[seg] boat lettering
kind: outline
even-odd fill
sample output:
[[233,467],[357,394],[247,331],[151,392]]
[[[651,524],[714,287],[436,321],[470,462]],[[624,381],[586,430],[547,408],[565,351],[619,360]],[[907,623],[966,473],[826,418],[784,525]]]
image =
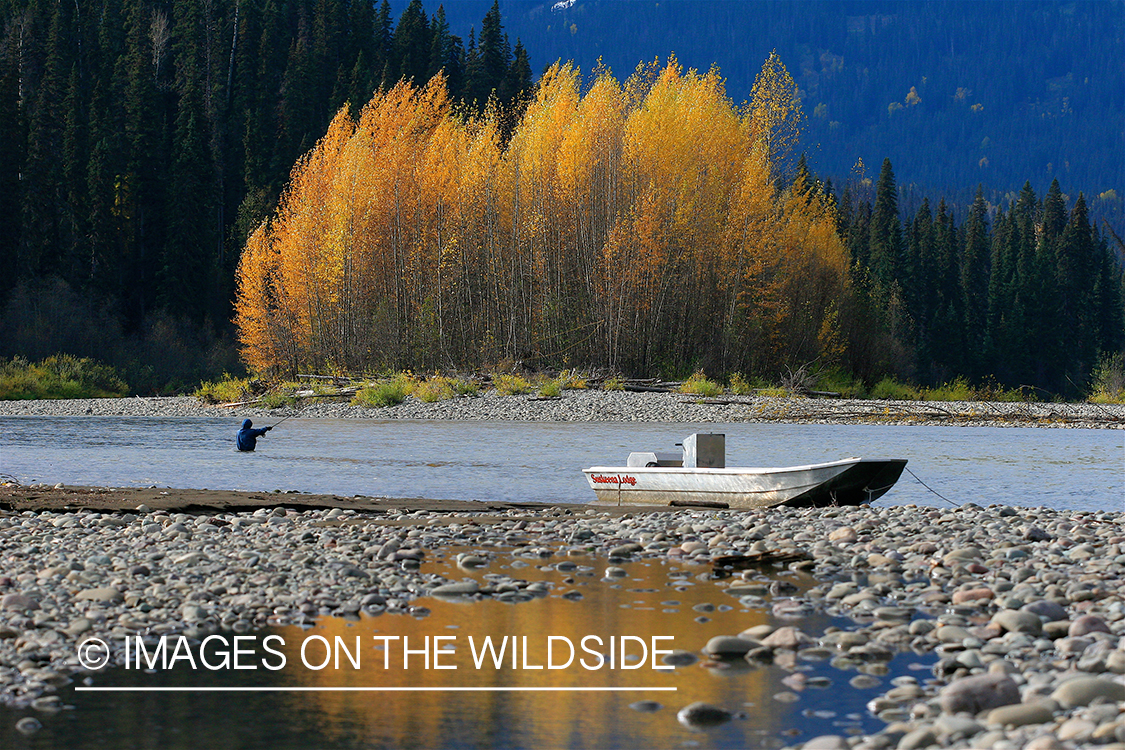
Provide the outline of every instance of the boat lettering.
[[633,487],[636,483],[636,477],[628,475],[606,475],[594,474],[590,477],[595,484],[602,484],[606,483],[617,484],[627,484]]

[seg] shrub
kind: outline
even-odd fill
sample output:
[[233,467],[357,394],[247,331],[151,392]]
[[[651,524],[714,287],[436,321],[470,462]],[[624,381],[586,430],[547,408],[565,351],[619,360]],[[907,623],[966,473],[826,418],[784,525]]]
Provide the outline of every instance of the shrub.
[[436,375],[423,382],[417,384],[414,389],[414,395],[420,400],[427,403],[431,403],[453,398],[455,391],[453,381],[442,376]]
[[755,390],[751,385],[740,373],[733,373],[729,379],[729,385],[732,392],[737,395],[749,395]]
[[605,379],[602,385],[603,390],[610,391],[624,391],[624,378],[620,376],[613,376]]
[[871,392],[871,397],[875,399],[904,400],[919,400],[921,396],[917,389],[912,386],[900,382],[890,376],[886,376],[875,385]]
[[586,379],[573,370],[564,370],[558,378],[561,388],[565,390],[574,389],[587,389],[588,385]]
[[388,382],[379,383],[360,389],[352,400],[353,404],[366,407],[384,407],[396,405],[402,402],[408,394],[407,382],[402,377],[397,377]]
[[821,391],[837,393],[843,398],[864,398],[866,394],[864,383],[861,379],[857,379],[852,375],[836,368],[832,368],[817,373],[817,389]]
[[972,401],[977,399],[978,395],[964,377],[958,377],[953,381],[934,388],[926,389],[923,393],[924,400],[939,401]]
[[7,362],[0,360],[0,400],[22,399],[60,399],[118,397],[126,394],[129,389],[113,368],[90,359],[81,359],[60,353],[33,364],[18,356]]
[[681,393],[712,397],[723,394],[723,387],[718,383],[708,380],[702,371],[697,371],[684,382],[680,389]]
[[1030,391],[1024,391],[1025,387],[1005,388],[997,383],[994,378],[990,377],[975,391],[976,399],[986,401],[1011,402],[1020,402],[1030,400]]
[[278,408],[296,405],[297,399],[292,390],[283,386],[262,395],[260,399],[260,403],[268,408]]
[[451,381],[452,388],[458,396],[475,396],[479,394],[480,386],[476,381],[458,378]]
[[526,379],[518,375],[510,374],[497,373],[492,376],[493,385],[496,391],[504,395],[516,395],[528,393],[532,390],[532,384]]
[[1112,355],[1106,354],[1101,360],[1093,373],[1091,394],[1088,400],[1093,403],[1110,404],[1118,404],[1125,403],[1125,352]]
[[230,403],[248,400],[252,394],[249,378],[235,378],[225,372],[220,380],[203,382],[192,395],[204,403],[211,404]]
[[564,386],[564,382],[562,378],[545,381],[539,389],[539,396],[554,398],[560,397]]

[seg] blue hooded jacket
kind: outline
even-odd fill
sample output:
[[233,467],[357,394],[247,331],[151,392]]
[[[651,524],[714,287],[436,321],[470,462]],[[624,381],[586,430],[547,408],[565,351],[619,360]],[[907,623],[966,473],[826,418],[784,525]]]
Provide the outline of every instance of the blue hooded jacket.
[[245,419],[242,425],[242,429],[237,433],[236,442],[238,451],[250,452],[254,451],[256,447],[256,439],[269,431],[270,427],[256,429],[252,427],[252,421],[249,419]]

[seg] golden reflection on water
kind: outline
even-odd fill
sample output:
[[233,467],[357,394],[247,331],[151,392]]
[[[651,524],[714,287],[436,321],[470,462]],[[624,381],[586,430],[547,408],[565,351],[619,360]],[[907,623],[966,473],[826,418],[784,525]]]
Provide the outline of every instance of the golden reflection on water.
[[[640,639],[650,649],[699,651],[713,635],[729,635],[771,621],[765,608],[747,609],[713,582],[696,579],[708,569],[689,566],[692,577],[686,581],[668,580],[669,565],[663,562],[627,563],[628,577],[609,581],[599,579],[605,561],[588,560],[599,568],[585,575],[531,567],[502,569],[501,562],[471,576],[478,579],[491,570],[530,580],[545,578],[555,583],[548,597],[512,605],[491,600],[459,603],[428,598],[414,602],[431,610],[429,617],[386,615],[353,621],[330,617],[321,618],[313,628],[287,627],[275,631],[285,639],[286,678],[294,684],[319,687],[454,688],[512,688],[509,692],[436,691],[432,692],[314,692],[301,695],[315,704],[327,738],[337,731],[381,745],[397,747],[663,747],[710,740],[751,744],[751,736],[776,735],[794,722],[794,705],[777,702],[772,697],[785,689],[776,670],[750,668],[743,660],[726,669],[697,665],[656,670],[652,652],[640,668],[621,669],[619,638],[627,635],[626,653],[641,655]],[[676,711],[695,701],[707,702],[746,716],[701,736],[676,722]],[[565,668],[547,669],[547,636],[566,637],[575,647],[575,659]],[[478,670],[469,638],[479,652],[487,635],[496,643],[509,636],[505,661],[498,670],[488,657]],[[327,659],[326,644],[337,644],[337,638],[360,663],[358,670],[342,651],[339,668],[310,669],[301,663],[301,643],[307,642],[306,661],[315,667]],[[603,647],[588,639],[586,645],[609,656],[609,639],[614,639],[615,668],[586,669],[598,660],[580,647],[585,636],[600,637]],[[621,692],[530,692],[520,688],[595,688],[639,688]],[[434,568],[453,581],[471,575],[441,562]],[[641,700],[656,701],[664,707],[655,713],[642,713],[629,705]],[[552,664],[563,665],[569,652],[564,641],[555,641]],[[413,651],[423,651],[426,637],[430,638],[430,668],[421,653],[411,653],[404,669],[403,642]],[[513,669],[510,650],[513,638],[521,649]],[[434,658],[435,637],[441,637],[445,652]],[[716,611],[699,612],[691,607],[704,603],[715,605]],[[562,597],[567,592],[582,593],[578,601]],[[827,624],[802,621],[806,630]],[[672,687],[676,692],[644,690]],[[654,642],[652,636],[671,636]]]

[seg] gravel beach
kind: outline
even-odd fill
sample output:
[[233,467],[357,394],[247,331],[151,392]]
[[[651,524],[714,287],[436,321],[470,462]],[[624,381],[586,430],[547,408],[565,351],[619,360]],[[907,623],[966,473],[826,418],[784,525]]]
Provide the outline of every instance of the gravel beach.
[[[678,564],[705,566],[723,555],[779,555],[820,582],[800,598],[753,579],[730,578],[713,584],[745,606],[768,608],[791,625],[774,629],[760,627],[693,645],[705,665],[734,658],[794,665],[797,652],[815,648],[861,680],[902,650],[938,655],[931,679],[901,678],[868,708],[888,724],[875,735],[820,737],[805,748],[1030,748],[1125,747],[1120,701],[1125,700],[1125,524],[1121,513],[1089,513],[967,505],[956,509],[877,507],[754,511],[642,510],[625,513],[603,508],[514,508],[473,513],[387,507],[378,510],[266,508],[251,512],[185,514],[141,507],[130,512],[28,511],[0,513],[0,703],[50,714],[64,708],[56,689],[84,677],[76,651],[90,637],[109,644],[120,664],[125,637],[255,632],[269,626],[308,623],[317,616],[425,616],[428,597],[496,598],[513,604],[559,593],[551,583],[498,575],[484,586],[420,572],[420,564],[436,550],[467,546],[480,552],[458,560],[465,567],[502,558],[582,554],[609,568],[623,560],[666,557]],[[820,634],[802,631],[802,619],[818,612],[850,616],[856,627]],[[734,708],[696,706],[680,720],[721,716]],[[691,633],[679,633],[677,643],[691,643]]]
[[[29,735],[64,707],[59,689],[86,676],[77,654],[87,638],[101,639],[121,664],[125,637],[259,632],[269,626],[310,624],[314,617],[425,616],[431,596],[518,603],[562,593],[550,583],[497,574],[484,585],[423,572],[422,563],[440,551],[465,547],[476,551],[458,564],[582,554],[611,575],[620,561],[661,558],[705,571],[720,557],[774,557],[814,577],[816,585],[801,596],[761,581],[759,572],[715,580],[713,586],[743,606],[767,609],[787,626],[759,627],[693,643],[691,632],[675,635],[698,663],[716,667],[731,659],[795,668],[799,652],[814,649],[862,682],[902,650],[936,655],[932,675],[899,678],[867,708],[887,724],[874,735],[827,735],[803,743],[806,750],[841,748],[1101,748],[1125,750],[1125,512],[1089,512],[967,504],[956,508],[874,507],[752,511],[635,509],[472,503],[447,506],[418,501],[170,490],[120,490],[6,486],[0,504],[0,662],[0,710],[35,710],[16,727]],[[492,396],[369,410],[334,403],[304,406],[301,416],[328,418],[715,421],[774,420],[1122,427],[1123,407],[1051,404],[939,404],[751,399],[739,404],[697,404],[678,394],[568,392],[558,401]],[[279,416],[291,411],[203,407],[190,398],[133,399],[60,402],[0,402],[2,415]],[[737,707],[696,705],[685,695],[681,724],[737,720]],[[816,613],[848,616],[855,626],[807,633],[802,621]]]
[[764,422],[846,424],[858,423],[979,426],[1020,426],[1125,429],[1125,405],[1104,405],[1084,403],[938,402],[791,398],[735,396],[709,400],[677,393],[612,391],[575,389],[564,391],[560,398],[543,399],[530,395],[504,396],[490,390],[476,396],[426,403],[411,396],[399,405],[381,408],[366,408],[345,403],[312,403],[274,409],[242,406],[230,408],[204,405],[192,397],[142,397],[111,399],[0,401],[0,416],[96,416],[241,418],[297,416],[308,418],[334,419],[485,420],[568,422],[599,421],[697,423]]

